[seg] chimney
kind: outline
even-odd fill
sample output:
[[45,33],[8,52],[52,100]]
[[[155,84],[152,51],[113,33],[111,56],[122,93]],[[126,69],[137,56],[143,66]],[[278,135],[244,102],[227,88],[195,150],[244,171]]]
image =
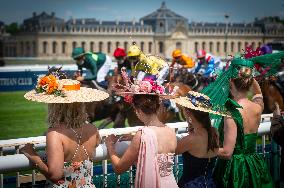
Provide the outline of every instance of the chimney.
[[135,22],[135,18],[133,18],[132,23],[132,25],[135,25],[136,21]]
[[33,17],[36,17],[36,12],[33,12]]
[[82,19],[81,21],[84,26],[85,23],[85,19]]
[[144,25],[144,21],[142,20],[140,20],[140,24],[143,26]]

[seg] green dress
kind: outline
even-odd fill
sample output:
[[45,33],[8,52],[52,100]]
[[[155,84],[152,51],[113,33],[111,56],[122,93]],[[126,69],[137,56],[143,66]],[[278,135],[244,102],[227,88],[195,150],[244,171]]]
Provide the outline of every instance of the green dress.
[[[230,160],[218,159],[215,167],[213,177],[215,181],[218,188],[220,187],[231,188],[231,187],[238,188],[259,188],[274,187],[272,181],[268,167],[262,156],[256,153],[256,145],[257,133],[248,134],[244,134],[243,129],[242,122],[242,118],[238,118],[235,116],[241,116],[236,108],[232,114],[237,125],[237,137],[234,151],[232,156]],[[223,143],[224,135],[224,124],[222,119],[219,129],[220,143]]]

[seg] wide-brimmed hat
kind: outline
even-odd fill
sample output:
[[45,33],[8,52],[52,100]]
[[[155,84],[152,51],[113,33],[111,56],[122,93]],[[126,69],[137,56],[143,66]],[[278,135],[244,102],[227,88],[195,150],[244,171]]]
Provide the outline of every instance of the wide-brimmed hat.
[[201,93],[193,91],[189,91],[187,95],[185,97],[181,97],[173,99],[173,101],[182,106],[186,108],[190,108],[191,109],[200,111],[207,112],[211,114],[217,115],[230,117],[230,113],[227,111],[223,111],[215,109],[214,108],[211,102],[209,97]]
[[95,89],[83,87],[80,87],[80,82],[75,80],[65,79],[60,80],[56,79],[54,75],[49,75],[43,77],[39,79],[36,89],[33,90],[26,93],[24,96],[27,100],[38,102],[47,103],[66,103],[85,102],[89,102],[100,101],[104,100],[109,97],[109,93]]
[[140,81],[141,80],[134,80],[134,82],[131,81],[124,68],[121,69],[122,80],[123,78],[123,83],[117,83],[113,85],[113,89],[117,95],[119,95],[126,98],[132,97],[134,95],[156,95],[163,99],[172,99],[177,97],[176,92],[178,88],[177,86],[170,91],[167,91],[170,89],[168,89],[163,86],[158,84],[153,78],[149,77],[147,77]]

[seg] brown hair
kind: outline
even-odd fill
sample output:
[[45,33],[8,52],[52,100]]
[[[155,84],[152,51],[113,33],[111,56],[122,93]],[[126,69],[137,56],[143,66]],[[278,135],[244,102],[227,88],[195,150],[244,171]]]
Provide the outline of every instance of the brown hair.
[[156,113],[160,106],[159,100],[159,96],[157,95],[146,95],[148,94],[142,95],[144,94],[140,94],[138,95],[134,95],[133,98],[133,104],[135,108],[140,109],[141,109],[143,113],[150,115],[151,114]]
[[61,103],[59,104],[48,104],[48,123],[50,127],[53,127],[59,124],[64,124],[66,127],[71,128],[77,128],[82,126],[87,120],[87,116],[86,109],[84,103]]
[[207,151],[211,150],[211,151],[215,152],[213,151],[217,148],[219,148],[219,137],[217,131],[214,127],[211,126],[211,122],[210,120],[209,113],[208,112],[204,112],[191,109],[187,108],[185,108],[185,112],[187,113],[191,113],[194,117],[202,126],[207,131],[208,135],[208,142]]
[[238,91],[242,91],[243,92],[248,91],[252,84],[253,80],[251,76],[252,72],[253,71],[249,68],[241,68],[239,72],[239,77],[231,80],[233,81],[233,82],[236,87],[236,88]]

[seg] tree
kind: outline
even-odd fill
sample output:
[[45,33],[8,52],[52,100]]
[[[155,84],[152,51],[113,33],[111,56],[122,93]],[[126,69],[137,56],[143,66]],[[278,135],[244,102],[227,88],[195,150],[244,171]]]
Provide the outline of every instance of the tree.
[[14,35],[18,33],[19,33],[20,29],[17,23],[11,23],[10,25],[6,25],[5,28],[5,30],[6,32],[12,34],[10,35]]

